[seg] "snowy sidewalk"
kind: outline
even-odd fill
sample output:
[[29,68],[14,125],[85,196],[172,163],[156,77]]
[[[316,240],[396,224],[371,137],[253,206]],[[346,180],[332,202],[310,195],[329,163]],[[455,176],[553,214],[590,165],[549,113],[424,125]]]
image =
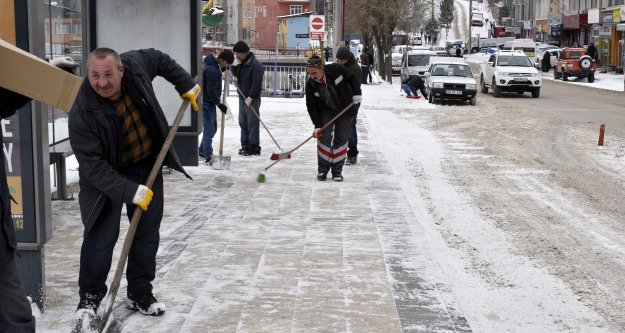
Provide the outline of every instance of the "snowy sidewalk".
[[[187,168],[194,182],[177,173],[165,175],[165,214],[162,224],[154,294],[167,305],[167,312],[161,317],[145,317],[125,309],[122,304],[125,294],[124,279],[117,298],[114,316],[123,322],[125,332],[442,332],[471,331],[449,288],[436,277],[441,275],[439,266],[423,247],[426,232],[422,230],[401,189],[401,180],[392,175],[391,167],[363,124],[359,125],[359,164],[344,167],[345,182],[316,181],[316,149],[313,139],[294,154],[292,159],[279,162],[266,173],[266,184],[256,183],[257,174],[271,162],[268,157],[276,149],[266,132],[261,128],[262,155],[258,157],[237,156],[239,131],[237,122],[231,120],[226,123],[225,155],[232,155],[231,170],[214,170],[208,166]],[[54,229],[53,239],[46,245],[46,279],[47,309],[38,320],[38,332],[67,332],[78,300],[77,275],[82,232],[77,201],[53,201]],[[286,150],[294,147],[306,138],[313,128],[306,111],[304,99],[280,99],[264,98],[260,110],[261,116],[280,145]],[[119,254],[128,223],[124,215],[122,222],[123,229],[116,250]],[[364,86],[365,102],[367,91],[378,86]],[[230,97],[230,105],[237,106],[236,99]],[[217,135],[213,145],[217,149],[219,140]],[[114,274],[115,259],[108,281]],[[366,102],[360,112],[367,113]]]

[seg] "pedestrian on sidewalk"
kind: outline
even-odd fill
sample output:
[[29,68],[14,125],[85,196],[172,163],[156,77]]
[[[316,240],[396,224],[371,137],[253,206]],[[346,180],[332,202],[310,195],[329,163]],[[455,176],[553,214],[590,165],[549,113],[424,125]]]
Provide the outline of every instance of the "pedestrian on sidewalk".
[[232,49],[237,60],[232,67],[232,71],[237,81],[237,85],[243,95],[239,94],[239,123],[241,130],[241,148],[238,153],[245,156],[254,155],[260,155],[261,150],[259,134],[260,125],[260,121],[251,108],[253,107],[260,117],[261,94],[264,71],[264,67],[256,58],[254,54],[246,43],[242,41],[238,41]]
[[[359,82],[358,87],[360,90],[360,82],[362,82],[363,73],[352,52],[345,46],[340,46],[337,51],[336,57],[338,63],[344,66],[355,76],[357,81]],[[351,131],[348,143],[348,150],[345,165],[349,165],[356,164],[358,152],[357,145],[358,142],[357,137],[357,130],[356,125],[358,112],[361,104],[354,104],[354,111],[351,124]]]
[[549,72],[549,71],[551,67],[551,55],[549,51],[547,50],[544,51],[543,57],[541,61],[542,66],[542,72]]
[[[161,76],[172,84],[183,99],[189,100],[194,110],[198,110],[197,99],[202,91],[190,75],[168,55],[155,49],[134,50],[120,54],[110,48],[97,48],[87,58],[87,75],[80,89],[69,115],[69,136],[71,145],[79,164],[80,206],[82,221],[85,227],[80,257],[79,282],[80,300],[77,309],[77,316],[87,313],[94,316],[107,291],[106,280],[110,269],[114,247],[119,236],[122,205],[126,204],[127,217],[131,218],[137,205],[143,211],[128,258],[126,277],[128,283],[126,306],[132,310],[139,310],[142,314],[157,316],[165,313],[165,305],[157,301],[152,292],[156,269],[156,255],[159,245],[159,230],[163,213],[163,178],[160,170],[151,189],[144,185],[168,134],[168,122],[158,102],[152,83],[157,76]],[[170,147],[164,162],[166,166],[179,171],[190,178],[182,166],[173,147]]]
[[373,81],[371,71],[373,67],[373,57],[369,52],[368,48],[365,48],[361,54],[360,57],[362,73],[363,75],[362,84],[367,84],[367,79],[370,85]]
[[[36,329],[36,321],[32,314],[33,310],[25,292],[18,273],[15,257],[17,246],[14,223],[11,210],[11,201],[21,200],[21,197],[13,198],[10,193],[7,181],[7,175],[4,161],[0,165],[0,297],[0,332],[25,333],[34,333]],[[0,119],[6,119],[14,115],[16,111],[29,103],[31,99],[15,92],[0,87]],[[59,60],[50,63],[53,65],[72,74],[76,68],[76,64],[70,64],[65,61]],[[3,134],[0,130],[0,145],[3,145]]]
[[217,122],[216,109],[219,108],[221,112],[227,113],[227,106],[221,101],[222,89],[222,74],[234,61],[234,55],[232,51],[225,49],[220,52],[216,59],[211,53],[205,57],[203,63],[203,135],[199,150],[200,155],[205,159],[205,163],[212,165],[213,161],[213,156],[212,141],[217,130]]
[[355,110],[354,105],[332,124],[322,131],[319,130],[352,102],[359,104],[362,100],[360,84],[355,76],[343,66],[337,63],[323,65],[321,57],[313,56],[307,62],[306,69],[310,78],[306,84],[306,104],[309,115],[315,127],[313,137],[317,138],[318,168],[317,180],[322,181],[326,180],[328,172],[332,171],[332,180],[337,181],[343,181],[342,170],[347,154],[348,142],[351,131],[351,123]]
[[425,86],[423,80],[418,76],[413,76],[406,79],[401,85],[401,89],[408,95],[405,97],[410,98],[417,99],[421,98],[417,93],[417,89],[419,89],[424,98],[428,98],[425,90]]

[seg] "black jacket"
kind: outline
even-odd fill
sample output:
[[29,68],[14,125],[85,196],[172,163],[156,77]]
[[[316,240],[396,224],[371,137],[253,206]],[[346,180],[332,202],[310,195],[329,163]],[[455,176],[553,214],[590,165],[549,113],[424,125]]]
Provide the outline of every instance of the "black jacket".
[[[101,212],[107,200],[130,204],[139,184],[129,180],[118,172],[123,151],[121,121],[113,107],[94,91],[85,78],[70,112],[68,121],[70,144],[79,163],[79,180],[80,188],[79,201],[82,220],[87,234]],[[144,49],[120,54],[124,69],[122,85],[142,114],[142,118],[148,126],[154,143],[155,153],[159,152],[169,131],[169,125],[156,97],[151,81],[157,76],[161,76],[174,85],[179,95],[189,91],[195,84],[192,77],[170,57],[166,54],[154,49]],[[163,164],[187,175],[173,148],[171,146]]]
[[[321,114],[329,113],[332,117],[350,104],[354,95],[361,95],[361,91],[360,87],[361,81],[357,80],[353,74],[343,66],[337,63],[324,65],[325,75],[325,79],[329,91],[333,92],[329,100],[325,100],[320,92],[320,85],[324,85],[308,78],[306,85],[306,104],[310,118],[317,129],[323,126]],[[352,117],[355,111],[355,107],[353,105],[343,116]]]
[[237,66],[231,66],[234,76],[237,77],[238,86],[241,91],[246,97],[259,98],[261,94],[264,72],[264,67],[256,58],[254,54],[250,52],[245,60]]
[[[0,210],[0,218],[2,219],[0,227],[0,237],[5,238],[9,247],[14,250],[16,249],[16,243],[15,228],[11,213],[11,198],[7,182],[7,177],[4,160],[0,164]],[[0,87],[0,118],[3,119],[7,118],[15,114],[16,110],[27,104],[31,99],[6,89]],[[3,144],[2,130],[0,132],[0,144]],[[4,241],[0,239],[0,246],[4,246]]]
[[358,64],[355,58],[352,53],[350,59],[343,65],[357,78],[358,82],[362,82],[363,73],[361,68]]

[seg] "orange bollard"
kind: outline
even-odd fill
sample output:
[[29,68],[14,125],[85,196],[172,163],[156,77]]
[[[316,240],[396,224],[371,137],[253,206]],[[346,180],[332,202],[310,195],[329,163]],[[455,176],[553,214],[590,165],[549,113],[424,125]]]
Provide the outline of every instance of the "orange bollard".
[[603,124],[601,124],[600,129],[598,145],[601,146],[603,146],[604,141],[605,125]]

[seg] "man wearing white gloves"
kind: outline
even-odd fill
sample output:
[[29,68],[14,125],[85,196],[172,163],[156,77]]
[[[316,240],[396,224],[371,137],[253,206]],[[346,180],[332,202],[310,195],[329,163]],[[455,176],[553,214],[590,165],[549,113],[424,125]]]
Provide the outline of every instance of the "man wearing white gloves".
[[[343,66],[337,63],[323,65],[321,58],[314,56],[308,60],[306,67],[307,72],[310,77],[306,84],[306,104],[309,115],[315,127],[313,137],[317,138],[318,170],[317,179],[324,182],[327,178],[327,173],[331,171],[333,181],[343,181],[342,171],[348,151],[348,139],[350,139],[352,118],[355,112],[355,105],[359,104],[362,100],[359,80],[348,70]],[[332,124],[322,131],[319,130],[352,102],[355,103]]]
[[[82,220],[85,228],[80,260],[79,287],[80,301],[76,312],[95,313],[107,291],[106,280],[110,269],[113,251],[119,235],[122,207],[125,203],[129,220],[137,206],[145,211],[142,215],[129,253],[126,276],[127,280],[127,307],[147,315],[160,315],[165,312],[165,306],[157,301],[152,292],[156,268],[156,255],[159,244],[159,230],[163,212],[163,179],[160,171],[151,189],[144,185],[168,134],[168,124],[152,87],[152,80],[159,75],[172,84],[183,99],[189,100],[194,110],[198,110],[197,99],[200,94],[200,88],[189,74],[168,55],[155,49],[129,51],[120,55],[112,49],[98,48],[90,54],[87,61],[87,76],[82,85],[69,115],[69,134],[70,142],[79,164],[80,188],[79,201]],[[163,163],[187,176],[174,150],[171,146]]]
[[239,123],[241,130],[241,148],[238,153],[245,156],[254,155],[260,155],[261,150],[259,134],[260,124],[259,119],[251,108],[253,108],[260,117],[260,111],[262,84],[264,75],[264,67],[251,51],[249,47],[244,41],[239,41],[233,46],[233,50],[236,60],[232,67],[232,71],[236,79],[236,83],[241,92],[239,95]]

